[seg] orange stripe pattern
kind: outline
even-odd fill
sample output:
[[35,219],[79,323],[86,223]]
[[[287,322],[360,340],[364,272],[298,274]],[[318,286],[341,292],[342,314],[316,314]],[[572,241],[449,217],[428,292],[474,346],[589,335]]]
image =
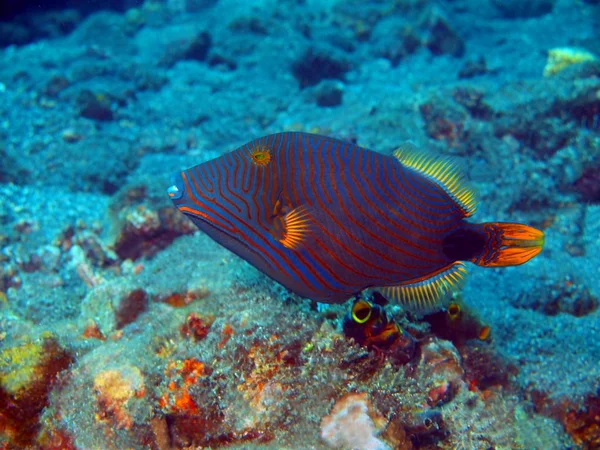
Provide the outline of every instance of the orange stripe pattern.
[[[442,239],[462,223],[466,212],[438,184],[399,162],[395,157],[382,154],[332,138],[295,132],[285,132],[256,139],[225,155],[183,171],[176,177],[177,195],[169,194],[177,207],[194,221],[200,229],[284,286],[300,295],[324,302],[341,302],[368,287],[407,284],[444,271],[453,264],[442,252]],[[297,237],[290,237],[287,245],[273,231],[281,216],[298,209],[310,222]]]

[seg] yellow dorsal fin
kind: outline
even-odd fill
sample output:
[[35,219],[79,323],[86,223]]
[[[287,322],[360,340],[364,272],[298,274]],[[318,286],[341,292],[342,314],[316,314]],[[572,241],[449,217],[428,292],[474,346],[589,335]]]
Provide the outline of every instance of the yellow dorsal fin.
[[404,309],[421,314],[427,314],[441,310],[445,306],[445,302],[450,298],[450,294],[461,286],[465,279],[467,271],[464,264],[458,262],[453,264],[444,270],[424,279],[408,284],[389,286],[379,288],[384,296],[391,300],[397,301]]
[[474,190],[464,182],[464,175],[455,162],[450,157],[439,156],[428,154],[418,149],[411,143],[405,143],[394,152],[394,156],[405,166],[422,174],[443,188],[464,212],[466,218],[475,212],[476,206],[476,202]]

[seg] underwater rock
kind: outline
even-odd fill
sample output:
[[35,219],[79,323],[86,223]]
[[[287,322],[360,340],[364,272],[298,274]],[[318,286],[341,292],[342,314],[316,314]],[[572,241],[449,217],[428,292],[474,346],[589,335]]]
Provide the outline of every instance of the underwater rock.
[[374,28],[371,39],[374,54],[388,59],[393,67],[398,65],[402,59],[415,52],[423,45],[414,28],[406,24],[406,21],[398,18],[388,18],[379,22]]
[[561,280],[539,281],[534,289],[511,302],[517,307],[531,309],[553,317],[558,314],[564,313],[579,317],[585,316],[597,310],[600,305],[600,300],[593,296],[586,285],[579,282],[576,276],[567,275]]
[[451,342],[433,338],[421,347],[421,355],[418,364],[418,368],[419,376],[429,393],[431,400],[436,405],[450,401],[454,396],[459,387],[465,384],[464,377],[465,373],[462,364],[461,358],[458,351]]
[[0,22],[0,47],[6,47],[12,45],[24,45],[32,40],[32,35],[31,30],[24,25],[19,23]]
[[58,96],[58,94],[71,85],[70,81],[63,75],[55,75],[47,81],[43,92],[46,95],[54,98]]
[[142,289],[136,289],[121,297],[119,302],[115,305],[115,317],[116,321],[115,326],[117,330],[121,329],[128,324],[134,322],[140,314],[146,311],[148,307],[148,294]]
[[526,1],[518,0],[491,0],[491,2],[504,18],[509,19],[516,19],[537,17],[545,15],[552,12],[556,0],[530,0]]
[[70,39],[80,45],[88,45],[97,50],[104,52],[108,51],[112,54],[128,53],[132,46],[131,38],[128,34],[131,28],[127,21],[125,16],[114,12],[106,11],[101,11],[87,17],[73,32],[69,38]]
[[457,87],[452,93],[452,98],[460,105],[467,109],[472,118],[482,120],[489,120],[493,118],[493,108],[484,100],[485,94],[484,92],[476,88],[466,87]]
[[435,55],[449,54],[455,57],[462,57],[465,52],[465,42],[452,28],[443,14],[436,9],[432,9],[424,20],[424,25],[428,32],[428,36],[426,40],[426,47]]
[[183,12],[194,13],[213,6],[217,4],[218,0],[166,0],[167,6],[172,10],[178,12]]
[[82,90],[77,97],[76,102],[79,108],[79,114],[83,117],[98,121],[113,121],[114,116],[109,98],[103,94],[95,94],[88,90]]
[[211,48],[212,42],[211,36],[207,31],[201,32],[194,38],[185,52],[183,56],[184,59],[203,61],[205,60]]
[[485,58],[482,56],[475,60],[467,60],[460,70],[458,74],[458,78],[461,79],[472,78],[477,76],[484,75],[489,72],[486,62]]
[[83,334],[93,321],[97,330],[93,333],[104,336],[110,336],[127,325],[135,321],[148,307],[148,295],[142,288],[135,288],[118,280],[112,280],[103,282],[95,287],[86,295],[81,304],[80,311],[81,322],[86,325]]
[[316,101],[317,105],[323,107],[329,107],[338,106],[342,104],[343,91],[343,83],[330,80],[325,80],[318,85],[315,89],[315,93]]
[[134,422],[131,411],[136,398],[142,398],[145,394],[144,377],[138,368],[129,364],[124,364],[117,367],[105,370],[96,374],[93,381],[99,415],[97,420],[102,421],[107,421],[116,429],[129,429],[133,426]]
[[351,63],[337,51],[333,51],[322,48],[310,48],[305,51],[303,55],[292,64],[292,73],[299,83],[301,89],[318,84],[321,81],[327,79],[336,79],[343,80],[345,75],[351,68]]
[[0,432],[9,438],[9,442],[20,448],[28,447],[34,444],[41,426],[39,420],[44,409],[48,404],[48,396],[59,373],[67,368],[72,363],[72,358],[58,343],[53,335],[45,335],[35,340],[25,339],[18,343],[6,343],[0,354]]
[[335,403],[329,415],[321,419],[321,437],[331,448],[358,448],[366,450],[386,450],[390,448],[386,443],[377,437],[386,424],[385,418],[374,409],[366,393],[352,393],[344,396]]
[[499,387],[508,388],[510,383],[510,378],[518,374],[518,369],[514,366],[509,364],[497,351],[493,346],[486,343],[472,340],[464,344],[460,349],[460,354],[462,358],[462,364],[465,371],[466,379],[469,384],[469,389],[473,390],[478,389],[482,391],[494,387]]
[[119,258],[135,260],[143,256],[150,257],[170,244],[176,237],[186,234],[192,234],[195,230],[194,224],[176,210],[170,207],[161,208],[157,210],[150,209],[143,205],[139,205],[135,207],[129,207],[119,212],[120,228],[113,248]]
[[[183,39],[168,44],[168,49],[167,47],[158,65],[169,68],[175,65],[178,61],[187,60],[199,61],[200,62],[206,61],[210,64],[212,59],[209,59],[209,53],[212,48],[212,36],[206,30],[190,35]],[[216,55],[210,55],[212,58]]]
[[448,101],[447,97],[437,96],[418,106],[424,121],[427,134],[433,139],[445,141],[449,145],[455,147],[465,140],[465,123],[468,117],[463,108],[455,103]]
[[594,166],[585,168],[580,178],[575,181],[575,189],[580,195],[585,202],[600,203],[600,166]]

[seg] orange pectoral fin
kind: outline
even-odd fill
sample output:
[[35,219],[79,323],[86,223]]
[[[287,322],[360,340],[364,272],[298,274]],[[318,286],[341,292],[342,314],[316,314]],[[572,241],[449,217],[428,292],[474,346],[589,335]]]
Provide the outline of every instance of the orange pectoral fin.
[[537,229],[523,224],[505,223],[484,223],[483,229],[489,240],[483,255],[473,259],[473,262],[481,266],[490,267],[498,267],[516,265],[522,264],[528,261],[540,253],[543,247],[544,241],[544,233]]
[[310,231],[311,218],[308,212],[302,205],[288,212],[285,216],[278,216],[273,219],[272,235],[285,247],[293,250],[297,250],[305,240]]

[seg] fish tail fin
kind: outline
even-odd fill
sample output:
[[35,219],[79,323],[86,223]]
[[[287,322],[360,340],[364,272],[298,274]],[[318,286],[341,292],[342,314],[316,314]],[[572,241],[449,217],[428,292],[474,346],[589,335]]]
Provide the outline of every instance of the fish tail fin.
[[498,267],[518,265],[525,263],[540,253],[544,243],[544,233],[537,229],[526,225],[513,223],[489,222],[480,224],[464,224],[444,239],[443,246],[444,253],[450,258],[457,260],[469,261],[483,267]]

